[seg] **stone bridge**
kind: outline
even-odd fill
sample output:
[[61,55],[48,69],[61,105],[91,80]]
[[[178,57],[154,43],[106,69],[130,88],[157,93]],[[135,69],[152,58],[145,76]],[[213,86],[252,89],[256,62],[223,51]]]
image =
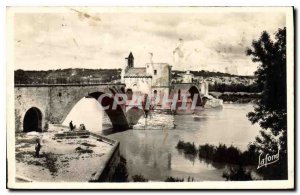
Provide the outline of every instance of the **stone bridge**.
[[[47,85],[43,84],[29,85],[24,85],[15,85],[14,89],[15,95],[15,117],[16,131],[23,131],[27,132],[33,130],[38,131],[42,131],[46,128],[47,124],[61,124],[65,119],[71,110],[76,104],[79,101],[84,97],[91,97],[96,99],[96,101],[101,94],[109,94],[113,95],[117,93],[125,93],[125,84],[61,84]],[[113,110],[111,108],[112,106],[106,112],[112,123],[113,127],[116,131],[130,129],[130,121],[128,120],[130,113],[126,114],[124,106],[118,104],[117,109]],[[103,107],[114,103],[114,98],[104,96],[103,101],[100,102]]]

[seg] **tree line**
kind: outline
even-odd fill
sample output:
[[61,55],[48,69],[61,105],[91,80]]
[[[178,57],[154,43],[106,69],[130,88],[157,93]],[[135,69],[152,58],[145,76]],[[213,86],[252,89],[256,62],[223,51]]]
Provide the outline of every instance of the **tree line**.
[[209,91],[213,91],[225,93],[223,92],[242,92],[253,93],[257,93],[261,92],[261,90],[256,83],[251,84],[249,85],[245,85],[240,83],[232,84],[219,83],[215,82],[214,84],[209,84]]

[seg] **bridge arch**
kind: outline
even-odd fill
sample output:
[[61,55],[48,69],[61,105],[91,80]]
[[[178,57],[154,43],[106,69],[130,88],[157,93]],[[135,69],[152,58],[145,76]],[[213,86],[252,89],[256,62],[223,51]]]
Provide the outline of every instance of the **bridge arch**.
[[126,91],[127,98],[128,100],[132,100],[133,94],[133,90],[130,88],[129,87]]
[[193,99],[195,94],[199,95],[198,96],[196,104],[196,106],[201,106],[203,103],[201,93],[202,95],[202,91],[200,90],[200,86],[196,83],[176,83],[172,85],[171,95],[174,96],[176,96],[178,100],[182,100],[183,96],[188,95],[190,95],[191,96],[189,97]]
[[[89,94],[88,94],[87,98],[92,98],[96,99],[99,104],[103,107],[105,112],[108,116],[112,124],[114,130],[119,131],[125,130],[130,128],[128,127],[130,127],[127,120],[125,110],[124,112],[124,108],[122,105],[116,104],[117,105],[115,109],[113,109],[113,106],[115,102],[115,98],[112,96],[116,94],[113,94],[113,95],[102,92],[94,92]],[[105,95],[100,99],[99,99],[101,95]]]
[[42,130],[42,114],[41,110],[36,107],[31,107],[31,108],[27,110],[24,116],[23,127],[23,132],[29,132],[34,131],[41,132]]

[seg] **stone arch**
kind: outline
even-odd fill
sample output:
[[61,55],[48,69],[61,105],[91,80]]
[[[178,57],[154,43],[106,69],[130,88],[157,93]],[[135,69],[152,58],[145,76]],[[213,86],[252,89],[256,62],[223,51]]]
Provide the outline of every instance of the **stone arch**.
[[181,100],[181,90],[179,88],[178,93],[178,100]]
[[[92,92],[94,93],[90,93],[88,97],[93,98],[94,98],[99,102],[103,108],[108,108],[104,110],[110,119],[111,122],[113,126],[113,129],[117,131],[121,131],[124,130],[129,129],[129,125],[124,111],[122,106],[118,104],[117,105],[115,109],[113,109],[113,105],[115,101],[114,97],[107,94],[103,92]],[[106,94],[102,99],[100,103],[99,101],[99,99],[101,95],[103,95]]]
[[125,90],[124,86],[123,88],[122,86],[120,90],[124,95],[126,93]]
[[31,108],[27,110],[24,116],[23,125],[23,131],[25,132],[29,132],[34,131],[41,132],[42,130],[42,114],[41,110],[35,107],[31,107]]
[[192,101],[193,99],[195,94],[199,95],[198,96],[197,103],[196,101],[196,106],[201,106],[202,101],[201,98],[199,89],[195,86],[191,86],[188,91],[190,93]]
[[129,88],[126,90],[127,100],[132,100],[133,92],[134,91],[130,88]]
[[111,87],[113,88],[109,88],[109,90],[114,96],[117,92],[117,91],[115,87]]

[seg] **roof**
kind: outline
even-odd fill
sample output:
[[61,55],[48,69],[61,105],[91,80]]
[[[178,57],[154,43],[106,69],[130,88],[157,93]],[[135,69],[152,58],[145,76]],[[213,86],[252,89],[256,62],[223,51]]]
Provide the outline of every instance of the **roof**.
[[127,71],[125,73],[124,77],[151,77],[151,75],[148,75],[146,72],[146,68],[142,67],[138,67],[140,68],[131,68],[127,69]]

